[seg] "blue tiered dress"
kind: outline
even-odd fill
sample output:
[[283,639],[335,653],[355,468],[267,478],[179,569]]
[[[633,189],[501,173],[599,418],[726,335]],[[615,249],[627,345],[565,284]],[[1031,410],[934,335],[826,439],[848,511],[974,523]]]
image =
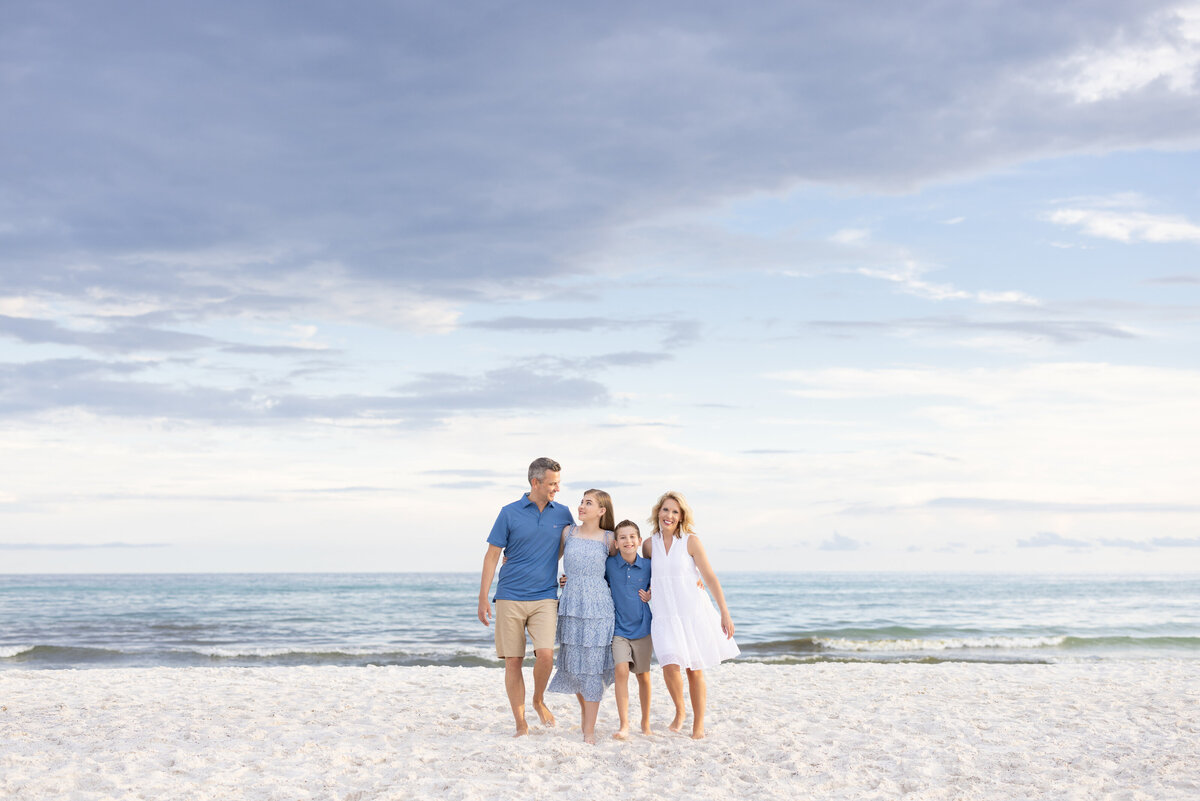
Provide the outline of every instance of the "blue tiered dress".
[[567,580],[558,604],[557,641],[560,647],[557,659],[557,669],[547,689],[555,693],[581,694],[586,701],[601,701],[606,686],[614,682],[614,668],[611,646],[614,627],[614,609],[610,590],[605,577],[605,564],[608,556],[610,532],[606,532],[603,540],[593,540],[577,535],[578,526],[570,526],[564,548],[563,565]]

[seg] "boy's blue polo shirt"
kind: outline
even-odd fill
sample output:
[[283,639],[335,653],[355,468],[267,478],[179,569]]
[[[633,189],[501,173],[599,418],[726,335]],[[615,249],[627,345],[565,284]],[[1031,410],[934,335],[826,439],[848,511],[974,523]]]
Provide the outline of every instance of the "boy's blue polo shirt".
[[494,600],[528,601],[557,598],[558,584],[558,561],[562,529],[575,521],[566,506],[550,501],[541,512],[525,493],[521,499],[502,508],[487,539],[488,543],[503,549],[508,561],[501,566]]
[[639,598],[638,590],[650,590],[651,561],[638,554],[632,564],[627,562],[619,552],[606,560],[606,577],[612,593],[615,615],[614,636],[619,636],[632,640],[648,636],[651,632],[651,617],[650,605]]

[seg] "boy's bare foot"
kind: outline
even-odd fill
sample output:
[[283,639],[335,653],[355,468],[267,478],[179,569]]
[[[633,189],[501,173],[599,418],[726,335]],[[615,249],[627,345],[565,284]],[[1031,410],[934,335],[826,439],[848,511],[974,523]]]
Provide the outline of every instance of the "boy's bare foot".
[[552,727],[556,726],[556,720],[544,702],[540,701],[534,701],[533,706],[539,717],[540,722],[544,725]]
[[629,731],[628,727],[623,727],[612,735],[614,739],[623,741],[628,739],[629,735]]

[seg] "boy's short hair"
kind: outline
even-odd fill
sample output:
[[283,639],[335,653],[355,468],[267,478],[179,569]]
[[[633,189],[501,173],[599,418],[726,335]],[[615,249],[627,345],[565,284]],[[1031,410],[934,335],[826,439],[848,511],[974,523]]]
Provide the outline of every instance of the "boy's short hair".
[[630,527],[634,528],[638,535],[639,539],[641,539],[641,534],[640,529],[637,524],[630,520],[626,519],[617,524],[614,529],[614,534],[622,528],[625,527]]

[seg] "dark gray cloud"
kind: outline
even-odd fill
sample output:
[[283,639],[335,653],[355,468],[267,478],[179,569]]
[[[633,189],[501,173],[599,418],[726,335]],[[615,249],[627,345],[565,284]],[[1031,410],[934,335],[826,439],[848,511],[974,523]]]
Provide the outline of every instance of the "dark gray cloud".
[[914,332],[929,332],[977,335],[982,334],[1004,334],[1031,339],[1046,340],[1061,344],[1072,344],[1101,338],[1136,339],[1137,335],[1119,326],[1098,321],[1041,319],[1037,320],[1000,320],[970,319],[963,317],[928,317],[885,321],[813,321],[806,324],[831,336],[850,337],[865,333],[880,333],[896,335],[910,334]]
[[164,548],[173,547],[168,543],[133,543],[117,542],[95,543],[52,543],[19,542],[15,543],[0,543],[0,550],[47,550],[54,551],[100,549],[133,549]]
[[859,550],[866,546],[864,542],[850,538],[835,532],[831,537],[821,542],[818,547],[818,550],[829,551],[852,551]]
[[82,359],[67,359],[15,364],[0,364],[0,416],[24,415],[60,408],[79,408],[103,415],[240,423],[262,423],[302,419],[334,420],[352,418],[423,422],[480,411],[506,412],[539,409],[551,403],[559,407],[599,406],[609,402],[607,391],[601,384],[589,380],[549,374],[523,368],[500,368],[475,377],[456,374],[429,374],[399,386],[389,395],[304,395],[292,393],[267,393],[247,388],[232,389],[159,383],[134,379],[134,374],[148,372],[153,366],[139,363],[112,363]]
[[1085,541],[1066,538],[1053,532],[1039,532],[1033,537],[1017,541],[1017,547],[1026,548],[1060,547],[1075,548],[1088,548],[1093,547],[1091,543]]
[[161,329],[131,325],[119,325],[111,329],[102,331],[82,331],[67,329],[51,321],[0,315],[0,335],[6,335],[28,344],[51,344],[77,346],[99,351],[184,351],[211,347],[219,343],[209,337]]
[[867,515],[889,514],[899,511],[919,509],[943,509],[1005,513],[1121,514],[1188,514],[1200,512],[1200,504],[1113,502],[1062,502],[1007,499],[957,497],[934,498],[921,504],[905,506],[879,506],[864,504],[847,507],[840,512],[844,514]]
[[511,316],[468,323],[463,327],[498,331],[532,333],[569,333],[573,332],[610,331],[631,326],[656,327],[662,330],[662,345],[666,348],[684,347],[695,343],[700,337],[702,326],[699,321],[689,320],[662,321],[654,320],[623,320],[599,317],[565,318],[538,318],[522,316]]
[[1158,81],[1109,101],[1069,103],[1045,74],[1078,48],[1137,43],[1162,33],[1153,13],[1169,3],[1082,0],[965,4],[942,0],[872,5],[765,2],[736,7],[720,3],[605,4],[361,3],[353,7],[219,0],[200,7],[128,0],[102,4],[50,1],[8,4],[0,31],[0,279],[10,292],[85,297],[99,289],[112,296],[148,298],[191,314],[286,303],[297,294],[288,277],[316,264],[337,264],[355,279],[461,297],[487,292],[496,279],[533,281],[583,269],[578,260],[624,224],[664,210],[807,181],[896,189],[1050,154],[1193,142],[1200,133],[1200,104]]

